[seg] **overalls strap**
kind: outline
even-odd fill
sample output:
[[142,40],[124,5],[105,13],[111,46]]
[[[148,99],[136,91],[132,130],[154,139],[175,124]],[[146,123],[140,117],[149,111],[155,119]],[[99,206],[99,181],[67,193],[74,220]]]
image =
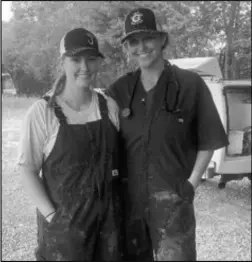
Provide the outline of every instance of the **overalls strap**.
[[108,120],[108,111],[107,102],[103,95],[99,94],[98,95],[99,105],[101,116],[102,119],[107,120]]
[[[54,111],[56,116],[58,119],[60,123],[61,124],[67,124],[66,117],[63,113],[61,108],[56,102],[56,100],[53,104]],[[47,102],[49,101],[50,97],[48,96],[44,96],[43,99]]]

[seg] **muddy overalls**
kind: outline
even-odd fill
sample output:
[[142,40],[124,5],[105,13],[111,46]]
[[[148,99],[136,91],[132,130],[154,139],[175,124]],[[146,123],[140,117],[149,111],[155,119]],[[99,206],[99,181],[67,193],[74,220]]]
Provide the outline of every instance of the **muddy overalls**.
[[[190,78],[184,77],[185,84],[184,89],[180,90],[180,86],[176,83],[172,68],[167,66],[160,77],[157,84],[153,89],[146,93],[139,79],[140,71],[125,76],[113,85],[108,92],[117,102],[121,110],[120,119],[120,144],[122,160],[120,166],[125,180],[124,205],[126,221],[125,226],[124,260],[131,261],[196,261],[195,229],[195,216],[193,207],[194,189],[188,180],[194,165],[197,153],[196,132],[194,128],[198,125],[194,122],[195,99],[193,79],[191,79],[192,85],[190,85]],[[224,138],[225,134],[223,127],[218,127],[219,116],[214,116],[217,123],[216,128]],[[217,140],[215,147],[221,147],[220,136],[216,134]],[[215,115],[216,111],[211,103],[209,109]]]
[[[54,107],[55,113],[60,123],[59,130],[55,144],[50,154],[43,164],[42,169],[42,176],[44,185],[47,193],[50,199],[55,206],[56,212],[50,223],[47,222],[41,213],[37,210],[38,238],[38,246],[36,250],[36,259],[42,261],[115,261],[120,260],[119,240],[120,216],[120,199],[117,193],[119,180],[117,161],[118,132],[109,119],[108,114],[108,110],[106,101],[102,95],[98,94],[100,113],[101,111],[101,120],[79,125],[69,125],[60,107],[55,103]],[[49,97],[44,97],[47,101]]]

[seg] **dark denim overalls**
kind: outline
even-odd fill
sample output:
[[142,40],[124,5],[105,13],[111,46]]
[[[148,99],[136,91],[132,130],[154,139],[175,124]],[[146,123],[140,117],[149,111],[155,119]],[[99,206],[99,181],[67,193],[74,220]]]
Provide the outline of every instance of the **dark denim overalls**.
[[[120,260],[119,230],[120,226],[120,199],[118,194],[119,178],[117,170],[117,156],[118,158],[117,146],[118,132],[108,117],[108,110],[106,100],[102,95],[98,94],[101,119],[96,121],[80,125],[69,125],[60,107],[55,103],[54,107],[55,113],[60,123],[58,135],[53,149],[48,157],[43,164],[42,169],[42,175],[43,181],[46,191],[56,210],[56,213],[50,223],[47,222],[41,213],[37,210],[38,235],[38,247],[36,251],[36,256],[37,260],[66,261],[115,261]],[[47,102],[49,97],[44,97]]]

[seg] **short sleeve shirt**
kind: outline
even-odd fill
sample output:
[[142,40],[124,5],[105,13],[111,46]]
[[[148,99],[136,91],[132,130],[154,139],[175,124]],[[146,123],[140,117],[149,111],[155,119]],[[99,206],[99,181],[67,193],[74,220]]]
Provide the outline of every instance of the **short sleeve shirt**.
[[[177,108],[180,110],[176,112],[167,112],[162,106],[165,101],[164,93],[161,92],[163,81],[158,81],[152,92],[145,94],[141,86],[138,82],[131,106],[132,114],[128,119],[121,117],[120,122],[121,135],[125,152],[125,159],[127,159],[127,175],[136,176],[140,173],[146,171],[148,165],[152,164],[157,173],[164,177],[179,177],[188,178],[193,168],[198,150],[214,150],[226,146],[228,142],[226,134],[211,94],[203,79],[198,74],[175,67],[174,70],[179,86],[179,94]],[[128,86],[130,82],[128,78],[133,76],[126,75],[121,78],[112,85],[107,92],[117,101],[121,111],[126,107],[128,107],[132,92],[133,86]],[[172,93],[171,86],[168,86],[168,96]],[[158,106],[156,101],[162,101]],[[161,74],[164,79],[168,76]],[[143,104],[143,97],[145,101]]]
[[[40,99],[33,104],[28,110],[25,116],[22,124],[18,158],[17,164],[22,165],[27,165],[38,173],[41,169],[42,163],[47,157],[53,148],[58,132],[60,124],[54,112],[54,108],[49,108],[46,101],[44,99]],[[56,98],[57,104],[61,107],[63,112],[67,119],[68,124],[84,124],[101,119],[101,118],[97,93],[93,90],[92,97],[92,101],[89,107],[77,112],[71,108],[59,97]],[[118,107],[116,103],[113,99],[106,96],[110,120],[119,131]]]

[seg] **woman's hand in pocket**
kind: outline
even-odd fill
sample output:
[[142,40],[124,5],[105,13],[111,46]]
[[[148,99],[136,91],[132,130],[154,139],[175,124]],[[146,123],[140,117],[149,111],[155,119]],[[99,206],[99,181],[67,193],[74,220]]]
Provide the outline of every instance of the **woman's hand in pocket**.
[[48,223],[50,223],[52,220],[56,212],[57,211],[52,211],[54,212],[49,213],[45,218]]

